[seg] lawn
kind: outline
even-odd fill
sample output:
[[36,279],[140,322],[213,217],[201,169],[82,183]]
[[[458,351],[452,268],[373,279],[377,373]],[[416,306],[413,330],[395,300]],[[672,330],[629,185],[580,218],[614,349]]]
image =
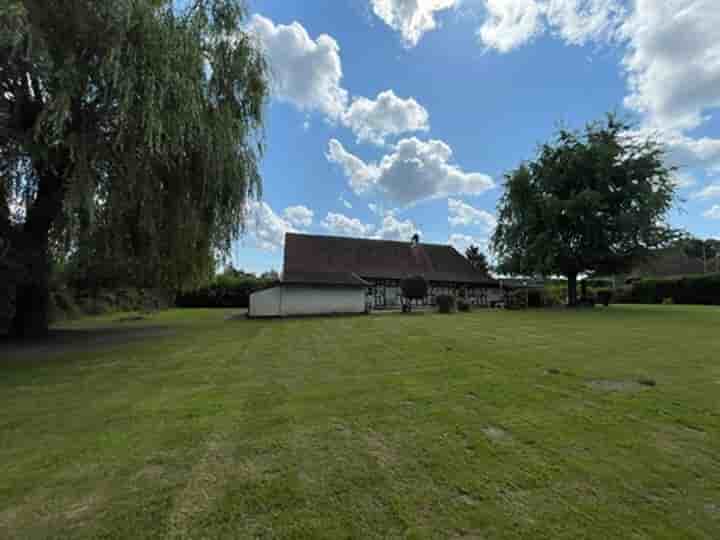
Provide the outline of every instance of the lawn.
[[0,538],[549,538],[556,539],[601,538],[720,538],[720,309],[676,306],[614,307],[590,311],[484,312],[450,315],[381,315],[365,317],[271,321],[226,320],[228,311],[178,310],[154,315],[151,320],[118,322],[119,315],[74,323],[84,342],[16,350],[0,343]]

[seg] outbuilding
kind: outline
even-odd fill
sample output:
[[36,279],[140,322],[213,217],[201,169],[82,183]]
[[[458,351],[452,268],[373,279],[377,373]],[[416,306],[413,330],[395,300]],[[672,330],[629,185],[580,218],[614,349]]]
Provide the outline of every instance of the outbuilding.
[[276,287],[253,293],[250,298],[249,318],[341,314],[360,314],[366,312],[366,290],[371,284],[353,273],[325,273],[295,272],[290,279],[284,280]]

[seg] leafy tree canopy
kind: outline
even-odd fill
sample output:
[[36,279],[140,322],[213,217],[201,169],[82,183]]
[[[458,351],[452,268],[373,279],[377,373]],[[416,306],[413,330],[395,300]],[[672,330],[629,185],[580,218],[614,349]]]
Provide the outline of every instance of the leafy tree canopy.
[[17,281],[16,330],[20,333],[38,333],[48,321],[30,317],[28,307],[46,304],[49,257],[74,257],[93,274],[118,272],[134,283],[181,287],[208,278],[217,255],[226,253],[243,226],[248,198],[261,192],[258,161],[262,153],[263,112],[268,92],[267,65],[254,39],[240,28],[245,11],[240,0],[194,0],[182,8],[168,0],[0,0],[0,247],[8,261],[2,269]]
[[675,199],[674,169],[664,164],[664,147],[653,137],[641,137],[631,131],[632,126],[609,114],[604,122],[591,123],[581,131],[560,129],[552,141],[541,146],[535,159],[525,163],[506,175],[505,191],[498,205],[499,222],[491,243],[500,263],[499,272],[519,275],[564,275],[568,277],[568,295],[571,305],[577,301],[577,275],[586,272],[614,273],[629,268],[633,263],[650,255],[652,249],[665,245],[675,234],[664,221]]
[[475,245],[470,245],[465,252],[465,256],[473,267],[481,273],[487,275],[490,273],[490,267],[486,255],[480,251],[479,247]]

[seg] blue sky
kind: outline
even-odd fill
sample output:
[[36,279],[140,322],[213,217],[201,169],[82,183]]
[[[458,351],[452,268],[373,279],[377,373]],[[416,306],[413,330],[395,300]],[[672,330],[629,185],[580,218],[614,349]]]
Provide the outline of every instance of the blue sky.
[[637,122],[639,129],[658,132],[668,144],[669,160],[683,167],[678,178],[681,209],[672,215],[672,223],[701,236],[720,236],[720,118],[720,44],[715,31],[720,24],[720,11],[713,0],[370,0],[252,0],[248,27],[266,50],[273,70],[273,95],[267,113],[267,152],[262,165],[264,188],[262,202],[252,205],[246,234],[233,251],[234,265],[254,272],[282,268],[282,238],[288,230],[406,240],[417,230],[425,242],[450,243],[462,250],[470,241],[484,246],[492,230],[503,173],[534,155],[537,144],[549,138],[560,122],[576,128],[613,110]]

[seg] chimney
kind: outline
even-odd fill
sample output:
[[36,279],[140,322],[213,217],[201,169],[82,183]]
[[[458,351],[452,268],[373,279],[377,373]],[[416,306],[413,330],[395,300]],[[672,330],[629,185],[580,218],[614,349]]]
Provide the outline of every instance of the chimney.
[[411,246],[413,247],[417,247],[419,243],[420,239],[419,235],[420,234],[416,233],[412,236],[411,242]]

